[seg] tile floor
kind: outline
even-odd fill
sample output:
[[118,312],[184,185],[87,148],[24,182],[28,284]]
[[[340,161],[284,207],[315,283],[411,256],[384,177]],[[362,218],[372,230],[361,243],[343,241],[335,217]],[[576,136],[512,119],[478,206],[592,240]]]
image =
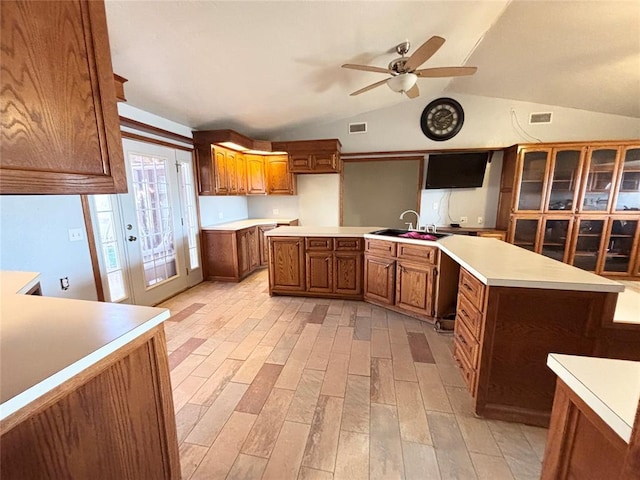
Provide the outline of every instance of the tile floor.
[[166,325],[183,479],[357,480],[362,479],[539,479],[547,429],[476,418],[471,411],[471,399],[452,357],[452,338],[435,332],[429,325],[363,302],[268,296],[266,271],[261,271],[238,284],[205,282],[162,304],[174,313]]

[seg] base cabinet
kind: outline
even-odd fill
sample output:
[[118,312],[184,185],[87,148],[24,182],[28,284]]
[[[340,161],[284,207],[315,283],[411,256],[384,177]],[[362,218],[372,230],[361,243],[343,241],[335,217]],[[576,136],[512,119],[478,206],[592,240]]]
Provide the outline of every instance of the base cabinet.
[[[363,242],[361,238],[333,237],[308,237],[300,238],[303,253],[304,281],[302,288],[296,282],[296,290],[309,296],[331,297],[338,298],[362,299],[362,258]],[[285,282],[277,280],[286,276],[285,272],[290,272],[300,268],[291,264],[290,255],[276,255],[277,250],[282,249],[281,242],[287,242],[288,237],[270,237],[270,294],[291,294],[291,279],[287,278]]]
[[436,267],[429,265],[425,266],[404,261],[398,261],[396,269],[396,304],[399,308],[432,317],[434,316],[433,301],[433,296],[434,290],[433,286],[436,273]]
[[8,416],[2,423],[2,436],[0,442],[0,477],[4,480],[45,479],[143,479],[176,480],[181,477],[173,400],[171,390],[166,342],[163,327],[161,324],[77,375],[34,402],[40,404],[30,412],[22,412],[14,424]]
[[304,239],[300,237],[270,237],[269,242],[269,284],[270,294],[276,292],[289,294],[297,292],[303,292],[306,290],[305,267],[305,260]]
[[364,294],[365,300],[384,305],[394,305],[395,299],[395,259],[383,258],[367,254],[365,254]]

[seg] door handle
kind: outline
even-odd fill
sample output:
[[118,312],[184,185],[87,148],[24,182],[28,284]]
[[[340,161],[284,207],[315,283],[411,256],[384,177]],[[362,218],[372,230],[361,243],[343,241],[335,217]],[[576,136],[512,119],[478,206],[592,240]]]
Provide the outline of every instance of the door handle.
[[133,242],[137,240],[137,237],[136,237],[132,235],[131,235],[128,237],[128,241]]

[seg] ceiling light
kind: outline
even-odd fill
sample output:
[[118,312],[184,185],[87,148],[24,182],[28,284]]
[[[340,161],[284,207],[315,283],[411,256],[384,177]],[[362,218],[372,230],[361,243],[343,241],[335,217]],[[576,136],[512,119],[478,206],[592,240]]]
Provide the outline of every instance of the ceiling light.
[[395,92],[405,92],[411,89],[415,85],[418,78],[416,74],[412,73],[403,73],[390,78],[387,82],[388,87]]

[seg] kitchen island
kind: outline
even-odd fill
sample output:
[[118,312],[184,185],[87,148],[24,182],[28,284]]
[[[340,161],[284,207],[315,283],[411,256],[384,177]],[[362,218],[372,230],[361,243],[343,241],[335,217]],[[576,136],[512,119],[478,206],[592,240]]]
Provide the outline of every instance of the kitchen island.
[[[545,426],[549,424],[555,384],[555,377],[546,367],[546,356],[552,352],[635,360],[640,360],[640,320],[625,323],[613,321],[617,295],[625,288],[621,284],[495,239],[452,235],[434,242],[370,234],[376,227],[361,228],[360,235],[353,228],[301,227],[281,227],[266,233],[270,243],[270,291],[274,294],[287,294],[287,288],[296,295],[309,295],[311,261],[309,246],[325,238],[337,239],[346,236],[363,241],[363,296],[365,301],[411,314],[421,311],[426,319],[448,300],[455,305],[454,355],[473,398],[475,412],[481,416]],[[325,295],[335,297],[335,289]],[[312,296],[322,296],[317,290]]]
[[166,309],[26,295],[38,282],[38,274],[26,272],[2,272],[0,276],[2,288],[0,314],[0,477],[4,479],[49,478],[138,478],[177,479],[180,475],[179,461],[165,337],[162,322],[170,316]]

